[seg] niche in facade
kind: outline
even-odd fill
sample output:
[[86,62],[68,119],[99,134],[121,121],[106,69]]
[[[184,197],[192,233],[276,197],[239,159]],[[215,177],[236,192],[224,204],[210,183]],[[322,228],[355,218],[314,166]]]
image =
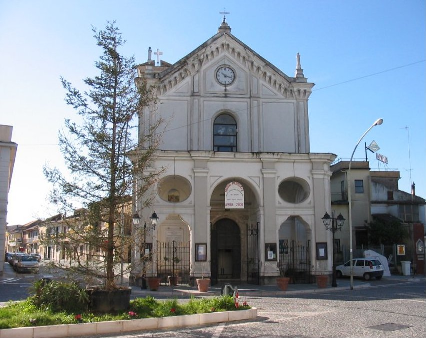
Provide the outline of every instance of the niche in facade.
[[309,185],[306,181],[301,178],[296,177],[292,177],[284,180],[280,184],[278,188],[278,192],[280,197],[286,202],[295,204],[300,203],[304,201],[309,197],[310,191]]
[[158,186],[158,196],[163,200],[167,202],[174,203],[182,202],[186,200],[190,196],[192,188],[191,189],[191,184],[188,180],[181,176],[172,175],[163,178],[160,182]]

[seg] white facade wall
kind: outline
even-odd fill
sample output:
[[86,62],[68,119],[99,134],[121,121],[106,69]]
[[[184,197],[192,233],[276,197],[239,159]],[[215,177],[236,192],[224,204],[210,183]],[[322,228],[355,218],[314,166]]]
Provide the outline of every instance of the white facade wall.
[[[336,156],[332,154],[310,154],[308,110],[308,100],[313,84],[306,81],[298,59],[295,78],[286,75],[232,35],[226,23],[222,23],[218,33],[195,50],[173,65],[156,66],[152,59],[138,67],[139,78],[158,88],[158,106],[147,108],[140,117],[140,132],[144,133],[153,121],[153,111],[166,121],[160,149],[153,167],[166,169],[162,179],[153,190],[157,194],[150,209],[142,208],[142,201],[137,201],[135,210],[147,220],[154,209],[160,219],[160,227],[152,236],[163,241],[169,240],[166,229],[187,227],[182,238],[191,238],[191,266],[195,275],[199,274],[201,264],[195,261],[194,243],[207,243],[209,263],[216,253],[210,250],[218,243],[212,243],[212,229],[223,220],[229,220],[238,226],[241,243],[241,261],[248,255],[248,227],[259,223],[257,256],[260,260],[261,274],[264,280],[278,275],[277,260],[266,260],[265,243],[279,244],[281,237],[291,240],[310,241],[311,273],[327,273],[331,271],[331,234],[324,229],[321,219],[326,211],[330,212],[330,164]],[[214,152],[214,120],[223,113],[233,116],[237,126],[237,150],[233,152]],[[244,186],[245,200],[244,209],[230,210],[225,209],[224,198],[225,185],[233,180]],[[231,68],[235,77],[232,83],[226,86],[219,83],[216,75],[221,66]],[[316,260],[315,242],[326,242],[328,246],[328,260]],[[184,198],[178,201],[167,200],[167,191],[174,191]],[[241,264],[241,280],[247,273],[246,268]],[[210,273],[215,274],[215,264],[208,267]],[[138,252],[134,264],[138,266]]]
[[[7,214],[8,195],[11,182],[14,164],[16,155],[17,145],[11,141],[12,135],[12,126],[0,125],[0,252],[5,253],[5,237]],[[0,275],[3,271],[4,255],[0,253]]]

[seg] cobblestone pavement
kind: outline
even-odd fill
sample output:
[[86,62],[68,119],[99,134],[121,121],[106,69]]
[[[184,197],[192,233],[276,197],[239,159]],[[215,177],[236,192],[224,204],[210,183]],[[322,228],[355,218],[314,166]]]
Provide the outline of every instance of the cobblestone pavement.
[[[100,335],[85,338],[119,337],[123,338],[140,337],[191,338],[198,337],[225,338],[278,337],[287,338],[294,337],[298,338],[335,337],[384,337],[388,338],[401,337],[426,337],[426,319],[425,278],[401,278],[390,279],[385,283],[365,283],[359,285],[352,290],[346,287],[328,288],[322,290],[314,289],[297,290],[286,292],[276,292],[266,295],[266,291],[257,289],[257,295],[252,291],[245,292],[243,287],[240,292],[241,298],[253,306],[258,308],[258,318],[253,321],[245,321],[232,323],[221,323],[209,326],[185,328],[172,330],[142,331],[116,336]],[[165,291],[161,294],[165,296]]]
[[[207,326],[193,327],[169,330],[141,331],[119,335],[100,335],[80,338],[93,338],[116,337],[122,338],[147,337],[183,338],[206,337],[216,338],[293,337],[299,338],[334,337],[384,337],[388,338],[401,337],[426,337],[426,280],[424,276],[390,276],[378,281],[374,280],[366,282],[360,279],[354,279],[354,289],[350,290],[350,279],[338,279],[338,287],[320,289],[314,284],[290,284],[287,292],[281,291],[274,285],[264,286],[244,285],[238,286],[241,301],[246,301],[252,306],[258,308],[257,320],[223,323]],[[133,286],[132,298],[151,295],[158,299],[177,298],[183,302],[193,297],[207,297],[219,295],[222,290],[218,287],[211,287],[208,293],[198,293],[196,287],[184,286],[171,287],[162,285],[158,291],[142,290]],[[3,290],[11,276],[3,276],[1,280]],[[26,279],[30,276],[22,276]]]

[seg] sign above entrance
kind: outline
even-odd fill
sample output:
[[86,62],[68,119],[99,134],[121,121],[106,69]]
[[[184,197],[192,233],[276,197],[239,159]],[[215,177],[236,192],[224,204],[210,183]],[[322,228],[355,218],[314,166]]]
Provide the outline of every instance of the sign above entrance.
[[240,183],[236,182],[231,182],[226,185],[225,190],[225,209],[244,209],[244,189],[242,185]]

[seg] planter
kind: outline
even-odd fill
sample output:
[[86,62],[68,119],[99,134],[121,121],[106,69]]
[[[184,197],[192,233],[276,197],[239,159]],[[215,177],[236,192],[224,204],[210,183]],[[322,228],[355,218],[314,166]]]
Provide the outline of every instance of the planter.
[[149,289],[152,291],[157,291],[160,285],[161,279],[162,278],[156,277],[147,277],[146,280],[148,284]]
[[94,312],[104,313],[125,311],[129,308],[130,300],[131,289],[130,288],[126,289],[120,289],[108,291],[108,290],[91,289],[87,290],[89,298],[89,308]]
[[290,282],[290,278],[288,277],[280,277],[276,279],[277,283],[277,286],[281,289],[279,290],[285,291],[287,290],[289,282]]
[[326,288],[328,283],[328,276],[326,275],[320,275],[316,276],[316,281],[319,288]]
[[203,278],[199,279],[196,279],[198,290],[201,292],[207,292],[210,284],[210,279],[208,278]]
[[176,276],[168,276],[168,281],[170,286],[177,286],[178,282],[178,277]]

